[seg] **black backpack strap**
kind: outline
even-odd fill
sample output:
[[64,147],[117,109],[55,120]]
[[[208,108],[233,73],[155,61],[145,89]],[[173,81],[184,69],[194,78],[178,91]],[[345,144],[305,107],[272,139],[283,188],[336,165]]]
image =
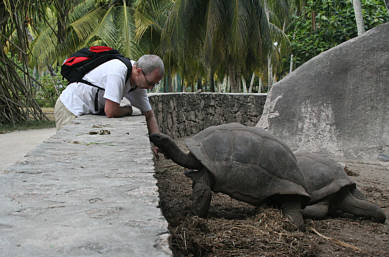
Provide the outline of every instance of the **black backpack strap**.
[[95,85],[92,83],[86,80],[82,79],[79,82],[90,85],[90,86],[95,87],[98,89],[95,95],[94,103],[95,111],[98,112],[99,112],[98,105],[98,95],[100,90],[106,91],[105,90],[105,89]]
[[132,71],[132,65],[131,60],[123,56],[119,55],[118,57],[117,55],[117,59],[121,60],[126,66],[127,68],[127,72],[126,79],[125,81],[127,82],[131,75]]
[[76,81],[79,82],[90,85],[91,86],[99,89],[100,90],[105,90],[105,89],[96,85],[95,85],[92,83],[86,80],[82,79],[78,80],[80,81]]

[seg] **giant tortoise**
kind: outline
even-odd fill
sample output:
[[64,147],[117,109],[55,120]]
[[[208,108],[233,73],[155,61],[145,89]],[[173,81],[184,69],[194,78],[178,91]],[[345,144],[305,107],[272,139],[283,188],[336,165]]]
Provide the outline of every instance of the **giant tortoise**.
[[303,213],[304,217],[317,218],[323,218],[328,215],[337,215],[340,213],[346,213],[362,217],[370,218],[379,222],[385,222],[386,216],[380,207],[366,200],[362,193],[356,188],[356,184],[348,177],[341,165],[324,154],[304,152],[295,152],[299,168],[303,174],[306,182],[305,187],[311,197],[309,205],[304,208]]
[[267,201],[271,202],[280,208],[285,216],[300,229],[304,230],[304,223],[301,211],[310,198],[304,187],[304,178],[299,169],[294,154],[286,145],[270,134],[262,129],[253,127],[249,127],[236,123],[231,123],[218,126],[212,126],[187,139],[185,142],[190,152],[185,154],[168,135],[160,134],[150,134],[150,141],[159,148],[161,152],[178,164],[182,166],[193,170],[186,173],[193,181],[192,194],[192,210],[194,214],[203,217],[207,215],[212,195],[211,191],[224,193],[236,199],[258,206]]

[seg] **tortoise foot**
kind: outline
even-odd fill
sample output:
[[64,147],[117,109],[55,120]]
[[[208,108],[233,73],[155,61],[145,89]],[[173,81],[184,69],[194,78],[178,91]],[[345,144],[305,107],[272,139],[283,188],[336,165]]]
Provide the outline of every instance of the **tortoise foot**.
[[299,198],[295,199],[292,199],[287,197],[281,201],[281,208],[283,215],[289,219],[297,228],[297,229],[301,231],[305,231],[305,226],[301,208],[301,201]]

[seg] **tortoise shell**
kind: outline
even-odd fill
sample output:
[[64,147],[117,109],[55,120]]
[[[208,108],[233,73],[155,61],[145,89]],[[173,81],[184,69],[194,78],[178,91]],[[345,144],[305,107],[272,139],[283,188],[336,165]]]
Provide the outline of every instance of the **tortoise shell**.
[[311,196],[311,200],[310,204],[320,201],[326,197],[336,193],[345,187],[350,187],[350,189],[354,189],[356,185],[347,175],[341,165],[324,154],[304,152],[296,152],[295,154],[299,168],[303,174],[306,182],[305,187]]
[[289,147],[264,130],[256,127],[249,127],[236,123],[231,123],[218,126],[212,126],[189,138],[185,142],[188,148],[191,152],[208,170],[213,176],[214,180],[213,191],[225,193],[236,199],[258,205],[272,196],[281,195],[298,195],[303,197],[306,203],[309,201],[309,196],[304,187],[305,183],[304,178],[297,165],[297,161],[293,153]]

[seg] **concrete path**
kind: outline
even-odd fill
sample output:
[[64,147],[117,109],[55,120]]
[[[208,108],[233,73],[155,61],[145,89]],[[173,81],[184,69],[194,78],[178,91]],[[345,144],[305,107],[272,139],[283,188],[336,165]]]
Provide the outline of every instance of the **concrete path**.
[[4,134],[0,134],[0,170],[18,161],[23,159],[24,155],[33,149],[38,145],[56,133],[56,128],[49,128],[47,129],[36,129],[17,131],[12,132]]
[[172,256],[167,241],[168,234],[167,223],[157,206],[159,201],[150,146],[147,136],[146,124],[143,116],[110,119],[100,116],[82,116],[28,153],[24,160],[0,171],[0,253],[1,257],[96,256],[118,257],[125,256]]

